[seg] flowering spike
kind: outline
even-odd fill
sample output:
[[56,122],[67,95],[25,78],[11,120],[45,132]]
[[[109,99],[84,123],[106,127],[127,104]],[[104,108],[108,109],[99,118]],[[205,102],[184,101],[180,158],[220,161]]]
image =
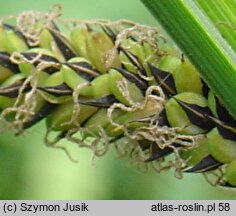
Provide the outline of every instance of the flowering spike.
[[[119,153],[128,155],[136,162],[162,169],[173,167],[178,177],[183,172],[214,172],[219,169],[224,173],[217,182],[221,185],[236,186],[235,176],[236,144],[236,122],[200,76],[188,59],[183,57],[177,49],[168,45],[166,40],[156,28],[145,26],[127,21],[112,22],[101,20],[87,21],[58,19],[58,13],[24,13],[16,17],[16,26],[12,26],[7,23],[0,23],[0,122],[3,127],[12,129],[17,135],[36,124],[42,119],[46,120],[47,131],[45,141],[49,146],[62,148],[56,144],[62,139],[66,139],[77,144],[82,147],[90,148],[96,156],[103,156],[113,143]],[[54,140],[49,140],[51,130],[57,134]],[[63,29],[67,29],[69,37],[65,36]]]

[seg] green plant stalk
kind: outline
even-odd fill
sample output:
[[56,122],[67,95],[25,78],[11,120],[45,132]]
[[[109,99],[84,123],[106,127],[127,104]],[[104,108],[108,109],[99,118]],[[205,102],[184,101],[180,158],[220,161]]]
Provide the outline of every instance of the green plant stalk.
[[154,16],[162,25],[169,34],[199,71],[202,77],[219,97],[233,116],[236,117],[236,98],[234,94],[236,87],[236,71],[231,52],[227,53],[228,49],[215,39],[214,35],[210,34],[210,30],[203,25],[206,20],[199,20],[194,15],[194,11],[190,10],[187,4],[192,4],[192,2],[179,0],[164,0],[166,1],[158,0],[155,1],[151,0],[141,0]]

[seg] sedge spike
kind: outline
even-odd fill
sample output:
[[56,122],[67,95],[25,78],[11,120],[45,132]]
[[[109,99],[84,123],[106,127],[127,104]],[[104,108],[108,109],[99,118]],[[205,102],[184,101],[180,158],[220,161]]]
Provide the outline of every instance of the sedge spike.
[[[177,178],[184,172],[206,173],[223,171],[223,175],[217,177],[214,182],[218,185],[236,187],[236,145],[235,141],[236,131],[236,121],[227,111],[222,103],[207,85],[194,66],[185,58],[181,57],[181,52],[175,48],[170,47],[157,28],[145,26],[126,21],[111,22],[107,21],[90,21],[73,20],[64,22],[57,12],[44,13],[31,11],[23,13],[16,17],[16,25],[9,25],[6,19],[0,23],[0,119],[2,128],[8,128],[18,135],[45,118],[47,130],[45,137],[46,144],[53,147],[60,148],[57,144],[61,140],[66,139],[77,144],[82,147],[90,148],[96,156],[103,156],[111,146],[116,146],[118,151],[125,152],[135,161],[151,167],[157,163],[161,169],[175,168]],[[51,133],[57,135],[52,139]],[[70,156],[67,150],[63,149]]]

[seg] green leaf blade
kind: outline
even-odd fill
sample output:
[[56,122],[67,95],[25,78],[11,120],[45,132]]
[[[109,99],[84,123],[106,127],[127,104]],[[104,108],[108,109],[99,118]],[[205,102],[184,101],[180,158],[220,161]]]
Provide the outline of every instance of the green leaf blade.
[[236,70],[233,60],[232,49],[231,51],[224,46],[211,35],[209,30],[201,23],[206,21],[197,19],[187,5],[191,1],[171,0],[164,0],[166,1],[158,0],[141,0],[154,16],[161,24],[177,44],[199,71],[204,79],[215,93],[218,95],[232,115],[236,118],[236,98],[234,92],[236,89]]

